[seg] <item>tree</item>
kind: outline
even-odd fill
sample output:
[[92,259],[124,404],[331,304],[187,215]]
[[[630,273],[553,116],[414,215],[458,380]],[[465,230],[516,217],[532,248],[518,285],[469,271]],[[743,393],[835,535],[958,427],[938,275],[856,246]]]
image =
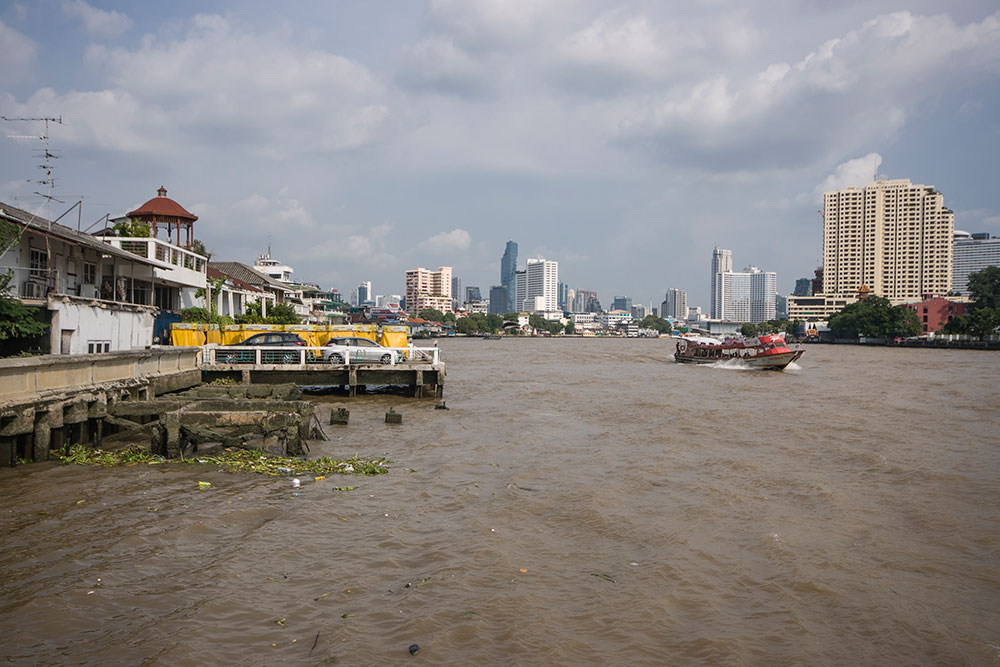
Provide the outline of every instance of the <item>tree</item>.
[[565,327],[565,334],[569,335],[573,335],[577,332],[575,332],[575,326],[574,324],[571,320]]
[[879,338],[914,336],[922,332],[922,327],[915,313],[909,308],[902,306],[893,307],[886,298],[875,296],[871,296],[849,305],[829,319],[829,327],[837,338],[851,338],[861,336]]
[[265,319],[266,323],[277,324],[300,324],[300,317],[295,313],[294,307],[289,304],[281,303],[273,306],[268,309],[268,315]]
[[13,349],[30,345],[32,340],[45,333],[49,330],[49,325],[36,319],[41,310],[24,305],[20,300],[7,295],[7,289],[14,276],[13,271],[8,270],[0,273],[0,341],[10,342]]
[[672,325],[665,320],[657,316],[651,314],[646,316],[638,322],[638,327],[655,330],[660,333],[669,333],[672,329]]
[[418,317],[425,320],[436,322],[443,322],[445,317],[444,313],[442,311],[432,308],[424,308],[418,312]]
[[151,233],[150,226],[144,222],[130,218],[114,223],[112,229],[117,236],[134,238],[149,237]]
[[968,288],[974,303],[973,310],[985,308],[995,309],[1000,308],[1000,266],[990,266],[982,270],[969,275]]
[[755,324],[747,322],[749,323],[744,323],[741,327],[740,332],[743,336],[748,337],[753,337],[757,335],[757,327]]
[[212,256],[211,252],[207,250],[204,244],[201,240],[196,239],[193,240],[191,249],[196,253],[201,255],[205,257],[210,260]]
[[242,324],[258,324],[264,322],[264,318],[262,315],[262,306],[260,301],[246,303],[244,310],[244,314],[236,317],[236,322]]
[[563,325],[557,320],[548,320],[537,314],[529,314],[529,325],[536,330],[546,331],[553,335],[561,333],[563,329]]

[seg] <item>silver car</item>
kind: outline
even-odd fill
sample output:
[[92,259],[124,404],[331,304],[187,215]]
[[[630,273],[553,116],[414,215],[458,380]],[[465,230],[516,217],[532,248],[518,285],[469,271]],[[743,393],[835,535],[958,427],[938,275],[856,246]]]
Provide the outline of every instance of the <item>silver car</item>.
[[335,337],[326,343],[322,352],[323,360],[334,365],[343,365],[348,359],[351,363],[364,362],[378,362],[384,364],[404,361],[402,352],[387,348],[370,339],[359,337]]

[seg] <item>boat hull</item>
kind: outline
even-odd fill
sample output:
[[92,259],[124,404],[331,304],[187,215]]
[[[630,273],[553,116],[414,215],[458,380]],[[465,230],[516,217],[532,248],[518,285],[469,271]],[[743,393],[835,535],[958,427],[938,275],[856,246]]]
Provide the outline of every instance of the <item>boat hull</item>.
[[698,357],[693,357],[679,354],[675,354],[675,361],[682,363],[690,363],[706,365],[721,363],[735,359],[749,367],[762,370],[782,370],[794,361],[801,357],[804,352],[802,349],[788,352],[766,355],[760,355],[749,357],[712,358]]

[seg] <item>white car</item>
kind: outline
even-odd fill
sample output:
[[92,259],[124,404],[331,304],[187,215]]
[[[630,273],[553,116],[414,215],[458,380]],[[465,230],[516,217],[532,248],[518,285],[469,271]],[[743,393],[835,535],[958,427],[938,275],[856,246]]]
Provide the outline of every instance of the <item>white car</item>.
[[384,364],[398,363],[403,361],[403,353],[383,346],[372,340],[360,337],[335,337],[326,343],[322,352],[323,360],[334,365],[344,365],[348,359],[351,363],[366,362],[378,362]]

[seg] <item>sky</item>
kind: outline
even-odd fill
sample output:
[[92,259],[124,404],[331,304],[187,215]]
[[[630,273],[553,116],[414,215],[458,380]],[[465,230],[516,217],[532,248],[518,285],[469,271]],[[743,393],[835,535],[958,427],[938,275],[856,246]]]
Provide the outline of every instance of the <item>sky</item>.
[[[560,280],[575,289],[595,290],[606,308],[618,294],[656,306],[670,287],[688,291],[688,303],[708,309],[711,252],[715,246],[732,250],[735,269],[751,265],[777,273],[779,294],[820,265],[822,191],[899,177],[939,188],[962,231],[1000,233],[1000,12],[995,2],[773,0],[678,2],[658,0],[353,0],[278,3],[260,0],[145,3],[74,0],[0,1],[0,116],[62,118],[49,128],[58,203],[40,198],[39,141],[42,123],[0,120],[0,201],[54,218],[82,199],[82,228],[141,206],[162,184],[170,197],[198,216],[194,232],[218,260],[250,263],[270,246],[272,256],[294,267],[295,279],[348,293],[368,279],[375,294],[401,294],[407,268],[451,266],[465,285],[499,285],[499,262],[508,239],[518,242],[520,266],[531,256],[558,261]],[[62,221],[76,225],[76,210]]]

